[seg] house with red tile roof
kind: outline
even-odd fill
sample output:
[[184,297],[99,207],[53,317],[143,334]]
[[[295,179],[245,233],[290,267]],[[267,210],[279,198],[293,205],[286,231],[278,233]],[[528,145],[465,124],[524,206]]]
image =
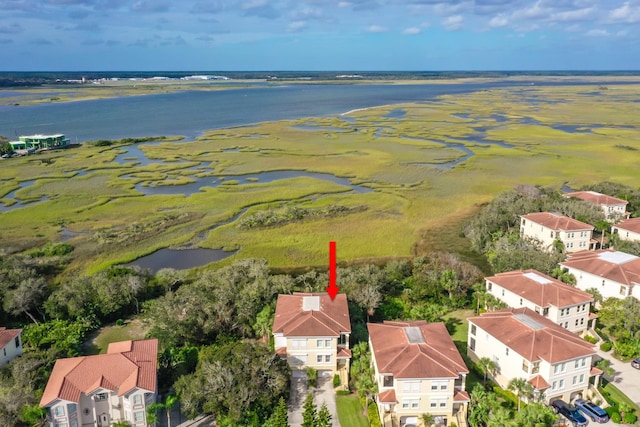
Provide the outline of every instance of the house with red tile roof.
[[594,248],[596,243],[592,238],[593,226],[558,213],[544,212],[537,212],[521,216],[520,231],[520,237],[527,238],[539,242],[542,249],[549,251],[553,250],[556,241],[561,241],[566,252],[575,252]]
[[319,376],[323,373],[339,373],[343,384],[347,384],[350,357],[349,340],[351,329],[347,300],[345,294],[337,294],[333,301],[326,292],[321,293],[294,293],[290,295],[280,294],[277,301],[272,332],[274,337],[276,352],[285,359],[293,370],[304,370],[308,368],[313,368],[319,371]]
[[22,344],[21,337],[22,329],[8,329],[5,327],[0,327],[0,367],[5,365],[16,357],[20,356],[22,353]]
[[382,426],[399,426],[418,425],[422,415],[427,413],[433,416],[435,425],[448,425],[454,422],[461,426],[465,424],[469,395],[465,390],[466,376],[469,372],[443,322],[429,323],[424,321],[400,322],[396,321],[386,321],[382,323],[368,323],[369,343],[375,379],[378,386],[377,404]]
[[628,218],[629,214],[626,209],[628,202],[625,200],[614,197],[593,191],[578,191],[563,194],[564,197],[571,198],[577,198],[589,203],[599,206],[602,209],[607,221],[617,221],[624,218]]
[[562,282],[554,278],[532,269],[527,270],[519,270],[501,273],[485,278],[485,286],[487,293],[504,302],[510,307],[517,308],[526,307],[549,319],[572,332],[580,334],[586,332],[589,327],[594,327],[589,324],[595,322],[595,318],[591,319],[590,308],[593,298],[591,294]]
[[617,235],[621,240],[636,241],[640,241],[640,218],[629,218],[631,219],[626,219],[616,224],[611,227],[611,235]]
[[565,261],[558,263],[562,268],[576,277],[576,287],[585,291],[592,288],[597,289],[604,299],[612,297],[623,298],[631,296],[640,299],[640,257],[620,251],[606,250],[588,251],[570,254]]
[[534,399],[546,402],[559,398],[569,402],[579,396],[590,398],[593,389],[590,385],[590,379],[593,375],[596,388],[602,372],[592,367],[595,351],[593,345],[564,328],[528,308],[511,308],[505,310],[483,313],[479,316],[468,318],[469,325],[468,340],[468,356],[475,361],[486,356],[496,364],[496,369],[488,375],[500,386],[506,389],[512,379],[523,378],[534,386]]
[[146,408],[157,401],[157,369],[158,339],[142,340],[110,343],[106,354],[60,359],[56,361],[40,402],[40,407],[46,408],[50,427],[59,426],[75,427],[88,425],[106,427],[117,421],[127,421],[133,426],[147,426],[146,417]]

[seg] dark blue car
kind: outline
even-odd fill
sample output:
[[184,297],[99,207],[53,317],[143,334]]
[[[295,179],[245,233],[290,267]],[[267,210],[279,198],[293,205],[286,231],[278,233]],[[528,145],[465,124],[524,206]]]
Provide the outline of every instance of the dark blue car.
[[574,403],[577,408],[586,416],[590,418],[592,421],[600,423],[605,423],[609,421],[609,416],[603,409],[591,402],[581,399],[577,399]]
[[562,415],[570,421],[574,427],[583,427],[588,425],[587,419],[577,410],[575,406],[569,404],[560,399],[556,399],[551,402],[550,405],[554,412]]

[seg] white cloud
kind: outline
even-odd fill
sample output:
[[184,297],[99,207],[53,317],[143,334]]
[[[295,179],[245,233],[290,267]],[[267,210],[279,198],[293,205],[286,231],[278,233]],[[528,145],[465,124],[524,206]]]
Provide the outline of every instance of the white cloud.
[[611,34],[607,31],[602,29],[592,29],[586,33],[587,36],[594,37],[606,37],[610,35]]
[[288,33],[289,32],[297,32],[302,30],[306,28],[308,26],[307,25],[306,21],[298,20],[300,21],[295,21],[290,23],[287,28]]
[[461,15],[454,15],[448,17],[442,21],[442,25],[446,30],[451,31],[459,30],[462,26],[464,19],[465,18]]
[[420,28],[414,27],[410,27],[412,28],[406,28],[402,33],[406,35],[415,35],[420,34],[422,30]]
[[498,28],[507,26],[509,23],[509,19],[508,21],[507,17],[502,14],[499,14],[491,19],[489,23],[489,26],[493,28]]
[[636,5],[631,7],[630,2],[625,2],[622,6],[613,10],[609,13],[608,20],[611,23],[635,23],[640,22],[640,6]]
[[551,20],[554,21],[566,22],[569,21],[579,21],[588,19],[592,14],[596,10],[592,7],[585,8],[574,10],[564,11],[551,14]]
[[372,25],[367,28],[367,32],[374,33],[383,33],[388,31],[389,30],[385,27],[377,25]]

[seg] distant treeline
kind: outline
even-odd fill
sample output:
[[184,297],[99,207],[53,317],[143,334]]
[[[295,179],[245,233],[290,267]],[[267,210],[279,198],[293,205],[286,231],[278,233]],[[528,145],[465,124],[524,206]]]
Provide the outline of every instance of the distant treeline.
[[121,79],[136,78],[142,79],[159,76],[177,79],[183,77],[194,75],[211,75],[222,76],[234,79],[299,79],[322,80],[345,80],[345,76],[350,76],[352,80],[358,78],[380,80],[405,80],[475,78],[479,77],[490,78],[501,78],[515,76],[627,76],[640,75],[640,71],[347,71],[343,70],[329,71],[237,71],[187,70],[185,71],[71,71],[49,72],[0,72],[0,87],[23,86],[37,86],[45,84],[68,84],[68,80],[80,80],[84,77],[88,80],[117,78]]

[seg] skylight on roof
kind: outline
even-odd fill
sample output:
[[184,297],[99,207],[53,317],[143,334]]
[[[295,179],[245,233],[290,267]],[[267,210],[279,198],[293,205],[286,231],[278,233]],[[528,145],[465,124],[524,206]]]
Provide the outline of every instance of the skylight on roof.
[[535,330],[544,329],[545,326],[543,325],[526,314],[522,313],[519,313],[514,315],[514,319],[515,318],[523,324],[531,329]]
[[320,297],[318,296],[304,296],[303,298],[303,302],[302,307],[303,311],[319,311],[320,309]]
[[587,193],[598,196],[602,194],[594,191],[587,191]]
[[405,327],[403,328],[407,337],[409,343],[414,344],[426,343],[425,342],[424,337],[420,328],[418,327],[413,326],[411,327]]
[[552,282],[548,279],[536,273],[532,272],[528,272],[523,274],[525,275],[524,276],[529,279],[541,284],[548,284]]
[[638,258],[636,256],[622,252],[616,252],[603,252],[598,255],[599,259],[603,261],[612,263],[618,265],[626,263],[634,260]]

